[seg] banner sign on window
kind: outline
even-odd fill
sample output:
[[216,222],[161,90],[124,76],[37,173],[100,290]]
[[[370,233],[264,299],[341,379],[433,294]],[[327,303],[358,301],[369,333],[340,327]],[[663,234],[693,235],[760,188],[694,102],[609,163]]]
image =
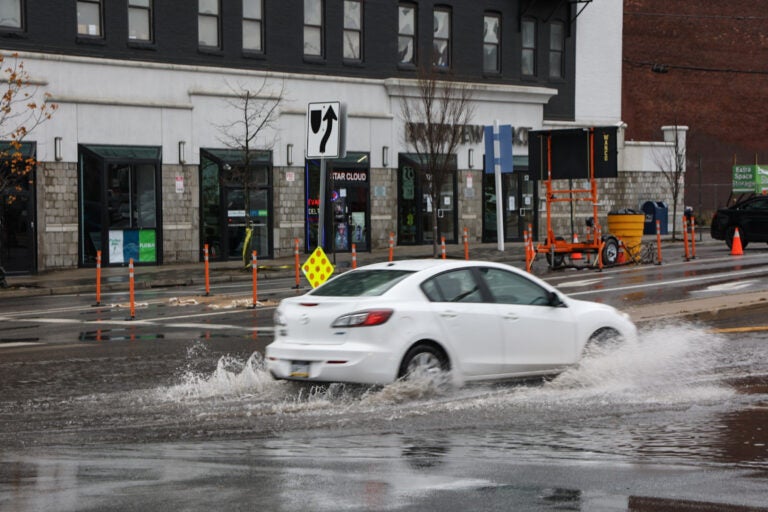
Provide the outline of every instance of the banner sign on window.
[[110,264],[121,263],[127,263],[131,258],[137,263],[153,263],[157,261],[156,232],[152,229],[145,230],[109,230],[109,260]]

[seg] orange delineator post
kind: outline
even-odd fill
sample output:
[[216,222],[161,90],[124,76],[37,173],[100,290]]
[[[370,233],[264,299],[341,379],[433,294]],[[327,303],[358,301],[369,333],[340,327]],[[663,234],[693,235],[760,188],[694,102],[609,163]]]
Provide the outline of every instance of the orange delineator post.
[[660,220],[656,220],[656,229],[657,251],[657,264],[662,264],[662,260],[661,237],[661,227]]
[[695,217],[692,215],[689,224],[691,232],[691,258],[696,260],[696,256],[695,229]]
[[469,251],[468,232],[468,228],[465,227],[463,231],[463,235],[464,253],[465,260],[469,260]]
[[357,268],[357,261],[356,244],[352,242],[351,247],[351,251],[352,257],[351,266],[352,270]]
[[394,232],[390,232],[389,239],[389,261],[392,262],[394,258]]
[[100,306],[101,304],[100,298],[101,294],[101,250],[97,250],[96,257],[96,301],[95,306]]
[[299,257],[300,259],[299,252],[299,239],[295,238],[294,246],[295,274],[295,287],[293,288],[300,289],[300,264]]
[[685,251],[684,252],[684,257],[686,261],[690,260],[689,248],[688,241],[688,223],[687,218],[684,214],[682,219],[683,227],[683,235]]
[[523,235],[524,241],[525,265],[526,270],[530,272],[530,248],[529,250],[530,242],[529,233],[527,229],[524,229]]
[[210,289],[209,266],[209,248],[208,244],[204,244],[204,260],[205,282],[205,296],[210,296]]
[[441,237],[441,257],[442,259],[446,259],[446,252],[445,241],[445,237]]
[[252,254],[252,278],[253,288],[252,307],[255,308],[258,301],[258,288],[257,265],[257,251],[253,249]]
[[129,258],[129,291],[130,313],[130,318],[132,321],[135,317],[135,296],[134,273],[134,262],[133,258]]

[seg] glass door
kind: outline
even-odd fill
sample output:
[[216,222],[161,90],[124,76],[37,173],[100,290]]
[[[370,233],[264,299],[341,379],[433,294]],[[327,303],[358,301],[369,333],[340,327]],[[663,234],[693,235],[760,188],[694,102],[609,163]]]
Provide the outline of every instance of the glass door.
[[502,187],[501,202],[497,201],[496,195],[495,178],[493,174],[484,174],[483,181],[484,192],[483,213],[483,242],[497,242],[497,207],[503,208],[504,236],[505,241],[522,241],[524,230],[531,226],[535,229],[535,182],[527,171],[517,171],[513,173],[506,173],[502,175]]

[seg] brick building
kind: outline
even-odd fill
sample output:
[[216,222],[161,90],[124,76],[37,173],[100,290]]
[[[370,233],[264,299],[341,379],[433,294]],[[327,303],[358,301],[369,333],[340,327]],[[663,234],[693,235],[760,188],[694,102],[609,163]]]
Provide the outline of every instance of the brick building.
[[765,30],[768,19],[768,2],[748,0],[734,0],[727,2],[714,2],[707,0],[624,0],[624,7],[622,118],[627,124],[626,139],[645,140],[657,138],[660,126],[678,123],[688,126],[685,204],[693,207],[707,222],[713,210],[727,202],[731,193],[732,165],[739,164],[768,163],[768,37]]

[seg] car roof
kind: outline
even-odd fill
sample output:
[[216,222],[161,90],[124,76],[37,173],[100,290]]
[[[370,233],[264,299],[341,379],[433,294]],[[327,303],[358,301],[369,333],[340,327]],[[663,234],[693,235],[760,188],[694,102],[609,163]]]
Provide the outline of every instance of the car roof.
[[417,259],[399,260],[388,262],[381,262],[359,267],[359,269],[389,269],[396,270],[421,271],[436,268],[448,269],[488,263],[487,262],[460,260],[434,259],[427,258],[422,259]]

